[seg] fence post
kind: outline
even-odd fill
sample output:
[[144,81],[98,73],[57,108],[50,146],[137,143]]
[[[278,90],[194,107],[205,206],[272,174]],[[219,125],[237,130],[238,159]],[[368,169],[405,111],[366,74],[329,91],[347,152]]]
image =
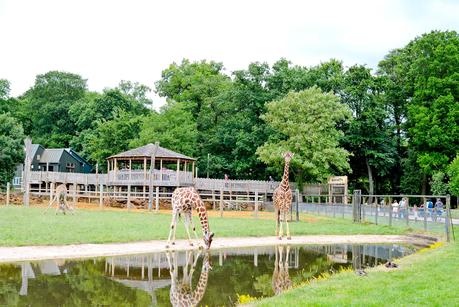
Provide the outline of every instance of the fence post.
[[221,188],[220,193],[220,201],[219,203],[220,217],[224,216],[223,215],[223,191]]
[[389,201],[389,207],[388,205],[389,213],[389,226],[392,226],[392,199],[390,196]]
[[352,202],[353,208],[353,221],[357,223],[360,223],[361,221],[361,190],[355,190],[353,194],[353,198]]
[[77,184],[73,184],[73,207],[76,208],[77,202],[76,191],[77,193]]
[[154,187],[156,188],[155,195],[155,208],[156,212],[159,212],[159,186]]
[[[296,220],[298,223],[300,219],[299,218],[299,206],[300,196],[300,192],[298,188],[296,191],[297,195],[296,200]],[[301,197],[302,199],[302,196]]]
[[7,182],[6,191],[6,203],[7,207],[9,205],[10,193],[10,184],[11,183]]
[[445,230],[447,241],[448,242],[450,242],[450,195],[447,195],[446,198],[446,206],[445,223]]
[[103,206],[103,184],[100,184],[99,187],[99,207],[102,208]]
[[127,209],[129,210],[131,206],[131,187],[130,183],[127,187]]
[[31,157],[32,153],[32,141],[30,137],[27,137],[24,142],[25,144],[26,152],[24,164],[23,180],[24,190],[23,200],[24,206],[29,206],[30,204],[30,186],[31,168],[32,158],[34,157]]
[[255,218],[258,218],[258,212],[259,208],[257,207],[259,207],[258,196],[258,191],[255,191]]
[[410,226],[409,225],[409,216],[410,210],[409,203],[409,199],[410,198],[406,197],[405,204],[405,210],[404,214],[405,212],[406,227]]

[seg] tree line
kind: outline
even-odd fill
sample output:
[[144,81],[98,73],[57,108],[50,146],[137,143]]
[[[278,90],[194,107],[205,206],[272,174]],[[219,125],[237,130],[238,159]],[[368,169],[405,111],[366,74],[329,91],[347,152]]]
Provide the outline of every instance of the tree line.
[[309,67],[295,65],[286,59],[280,59],[272,65],[254,61],[246,69],[227,73],[222,63],[204,60],[196,62],[186,60],[168,65],[154,86],[157,94],[167,100],[158,112],[151,107],[153,103],[148,97],[151,87],[124,80],[116,87],[97,92],[89,91],[83,76],[66,72],[52,71],[37,76],[34,85],[19,97],[10,97],[8,80],[0,80],[0,178],[2,182],[11,179],[15,164],[23,158],[22,140],[26,134],[45,147],[72,147],[90,161],[104,167],[107,156],[157,141],[163,146],[196,158],[199,175],[221,178],[227,173],[230,178],[267,180],[270,176],[279,180],[282,170],[282,152],[288,150],[295,153],[291,168],[295,182],[324,182],[329,175],[349,175],[351,188],[359,188],[371,193],[459,193],[459,34],[454,31],[433,31],[415,38],[404,47],[390,51],[380,62],[374,72],[363,64],[345,67],[340,60],[334,59]]

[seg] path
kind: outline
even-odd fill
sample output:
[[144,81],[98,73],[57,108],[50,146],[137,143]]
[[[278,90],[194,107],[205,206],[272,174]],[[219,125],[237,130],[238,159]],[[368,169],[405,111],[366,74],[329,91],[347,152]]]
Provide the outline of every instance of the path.
[[[0,263],[20,261],[31,261],[51,259],[70,259],[125,255],[153,253],[166,251],[166,241],[158,240],[154,241],[147,241],[127,243],[97,244],[80,244],[56,246],[35,246],[13,247],[0,247]],[[275,237],[255,237],[233,238],[217,238],[213,241],[211,250],[230,248],[236,248],[256,246],[268,246],[282,244],[308,245],[321,244],[364,244],[387,243],[417,243],[422,244],[426,242],[420,238],[415,238],[411,236],[392,235],[314,235],[312,236],[301,236],[293,237],[292,240],[279,240]],[[174,250],[189,250],[197,247],[191,247],[186,240],[177,240]]]

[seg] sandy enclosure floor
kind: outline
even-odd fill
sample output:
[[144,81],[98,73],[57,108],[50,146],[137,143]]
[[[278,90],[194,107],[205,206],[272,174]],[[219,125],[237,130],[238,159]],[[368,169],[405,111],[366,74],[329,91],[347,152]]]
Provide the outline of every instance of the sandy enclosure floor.
[[[22,261],[28,261],[52,259],[71,259],[126,255],[153,253],[160,252],[164,252],[168,250],[190,250],[198,248],[198,244],[202,246],[202,241],[194,241],[194,246],[190,246],[187,240],[177,240],[175,245],[166,249],[166,241],[162,240],[148,241],[125,243],[101,244],[80,244],[56,246],[36,246],[14,247],[0,247],[0,263]],[[290,240],[280,240],[274,237],[217,238],[213,241],[211,249],[216,250],[220,249],[280,245],[278,244],[288,245],[345,244],[369,244],[398,243],[421,244],[426,243],[421,239],[410,236],[396,235],[350,235],[346,236],[338,235],[316,235],[312,236],[300,236],[294,237]]]

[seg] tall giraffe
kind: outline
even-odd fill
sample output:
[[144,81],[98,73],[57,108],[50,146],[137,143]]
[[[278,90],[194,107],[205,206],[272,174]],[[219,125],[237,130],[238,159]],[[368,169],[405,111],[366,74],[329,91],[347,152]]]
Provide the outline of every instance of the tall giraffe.
[[284,171],[281,183],[274,191],[273,196],[273,201],[275,209],[276,217],[276,236],[282,239],[283,230],[282,223],[285,222],[286,226],[287,239],[290,240],[291,239],[289,229],[288,219],[287,217],[292,201],[292,192],[290,188],[289,181],[289,164],[294,154],[290,152],[286,152],[283,156],[285,161]]
[[275,295],[277,295],[290,288],[291,288],[292,284],[288,271],[289,267],[288,260],[289,262],[289,252],[290,248],[288,245],[286,248],[286,253],[285,258],[283,261],[284,247],[279,245],[276,249],[275,264],[274,270],[272,278],[272,284],[273,290]]
[[[190,306],[197,306],[203,297],[206,290],[208,278],[208,272],[212,269],[210,261],[210,253],[206,252],[203,259],[202,267],[200,277],[197,285],[194,291],[192,289],[192,278],[197,261],[200,255],[200,251],[193,262],[191,258],[193,251],[186,251],[186,262],[183,268],[183,276],[181,280],[179,280],[178,275],[177,256],[175,250],[170,256],[171,252],[166,253],[169,265],[171,278],[170,301],[173,306],[187,307]],[[188,272],[188,267],[190,264],[190,269]]]
[[183,212],[184,216],[184,223],[190,245],[193,246],[190,235],[189,229],[190,223],[196,239],[198,239],[194,223],[193,224],[192,213],[193,207],[197,210],[200,220],[203,233],[203,239],[207,249],[211,247],[212,239],[214,234],[210,232],[206,208],[198,193],[194,187],[186,187],[182,188],[177,188],[172,195],[172,220],[168,240],[168,244],[175,245],[175,240],[177,219]]
[[56,214],[60,211],[62,211],[64,215],[68,211],[72,213],[74,212],[74,208],[67,203],[67,188],[65,184],[61,184],[57,186],[55,190],[55,194],[53,198],[48,205],[48,209],[52,206],[54,202],[57,202],[56,213]]

